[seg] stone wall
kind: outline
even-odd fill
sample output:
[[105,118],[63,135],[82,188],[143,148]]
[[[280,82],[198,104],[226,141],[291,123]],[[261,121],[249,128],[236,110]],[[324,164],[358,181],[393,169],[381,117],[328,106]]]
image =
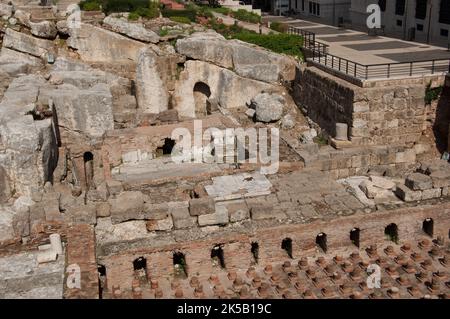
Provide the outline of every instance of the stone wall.
[[302,69],[294,86],[294,95],[298,104],[304,108],[308,116],[331,136],[335,136],[335,123],[347,123],[349,128],[348,134],[353,146],[364,145],[401,145],[412,146],[418,141],[427,127],[426,123],[427,117],[424,99],[426,86],[430,81],[434,87],[442,84],[444,78],[428,79],[393,80],[389,82],[375,83],[363,88],[333,76],[314,67]]
[[398,236],[401,243],[419,239],[427,236],[422,229],[422,224],[425,219],[432,218],[434,223],[433,237],[441,237],[444,241],[448,241],[448,233],[450,225],[450,204],[446,203],[438,206],[430,206],[405,208],[394,211],[381,211],[369,215],[361,214],[345,217],[332,221],[323,221],[300,225],[286,225],[256,230],[253,235],[229,234],[216,234],[201,241],[186,241],[178,243],[163,243],[158,247],[141,249],[105,256],[98,250],[100,263],[106,266],[108,287],[119,286],[123,289],[130,289],[133,278],[133,260],[142,256],[147,259],[147,278],[169,277],[173,275],[173,264],[172,257],[173,251],[181,251],[185,256],[188,274],[209,274],[217,268],[211,261],[211,248],[218,244],[222,244],[225,266],[227,271],[242,269],[246,269],[255,262],[254,258],[251,252],[251,243],[258,243],[259,247],[258,263],[262,265],[287,258],[287,252],[280,247],[283,239],[288,238],[292,239],[292,254],[294,259],[306,256],[310,257],[322,253],[316,244],[316,236],[320,233],[327,234],[327,251],[334,254],[338,251],[358,250],[350,239],[350,231],[356,227],[360,229],[360,250],[374,244],[386,242],[385,227],[394,222],[398,227]]

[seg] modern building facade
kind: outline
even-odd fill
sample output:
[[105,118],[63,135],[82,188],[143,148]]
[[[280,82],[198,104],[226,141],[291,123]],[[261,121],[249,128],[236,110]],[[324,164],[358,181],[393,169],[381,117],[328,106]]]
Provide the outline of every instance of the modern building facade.
[[379,5],[381,9],[381,24],[384,29],[385,35],[396,37],[403,39],[444,46],[448,46],[450,39],[449,35],[450,31],[450,0],[393,0],[389,1],[385,0],[351,0],[350,17],[352,29],[367,30],[366,20],[369,15],[367,12],[367,6],[374,3]]
[[349,19],[349,10],[351,6],[351,0],[312,0],[314,1],[306,0],[290,0],[289,5],[289,9],[297,14],[299,18],[303,18],[315,20],[323,23],[337,26],[342,24]]

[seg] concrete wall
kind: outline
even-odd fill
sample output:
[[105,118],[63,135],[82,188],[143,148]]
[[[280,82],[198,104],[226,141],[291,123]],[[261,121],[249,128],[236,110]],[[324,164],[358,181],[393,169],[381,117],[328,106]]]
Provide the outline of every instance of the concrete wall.
[[[316,0],[312,1],[306,0],[290,0],[290,8],[294,10],[299,13],[299,18],[312,18],[318,22],[326,24],[338,26],[340,20],[348,20],[349,16],[350,0]],[[309,10],[310,3],[317,3],[320,7],[320,14],[318,15],[310,12],[310,8]]]

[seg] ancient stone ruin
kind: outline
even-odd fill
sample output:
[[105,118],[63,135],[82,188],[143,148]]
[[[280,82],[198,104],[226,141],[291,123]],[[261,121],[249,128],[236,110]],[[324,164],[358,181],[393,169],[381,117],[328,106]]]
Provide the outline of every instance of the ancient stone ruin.
[[[72,23],[69,3],[43,7],[14,1],[1,3],[0,100],[0,298],[396,298],[448,298],[450,293],[449,271],[450,245],[450,165],[448,161],[450,112],[450,76],[441,74],[366,82],[363,87],[287,55],[279,54],[239,40],[231,40],[200,24],[184,25],[162,17],[136,23],[116,14],[82,11],[80,24]],[[379,265],[382,275],[381,287],[374,290],[367,287],[368,265]],[[251,136],[241,139],[236,132],[255,129],[257,150],[269,149],[270,163],[251,150]],[[444,87],[439,98],[428,105],[424,98],[431,82],[431,87]],[[185,153],[184,143],[193,143],[200,132],[200,142]],[[161,35],[158,31],[163,27],[178,32]],[[80,285],[67,285],[68,278],[78,280]],[[183,154],[183,160],[175,162],[173,154]],[[267,131],[268,141],[260,138]],[[189,138],[174,133],[189,133]]]

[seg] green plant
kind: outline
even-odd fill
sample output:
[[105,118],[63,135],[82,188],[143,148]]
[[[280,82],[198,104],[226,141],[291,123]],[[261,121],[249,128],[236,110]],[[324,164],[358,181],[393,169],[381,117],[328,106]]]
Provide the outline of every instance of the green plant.
[[191,22],[191,20],[189,18],[181,16],[173,16],[169,18],[171,19],[170,20],[174,21],[175,22],[186,24],[190,24]]
[[313,138],[314,143],[318,144],[320,146],[324,146],[328,145],[328,141],[326,137],[324,135],[320,134],[319,135]]
[[285,33],[287,30],[287,25],[279,22],[272,22],[270,25],[270,29],[281,33]]
[[246,32],[242,32],[233,35],[232,37],[236,39],[254,44],[265,48],[277,53],[281,53],[289,55],[296,57],[301,60],[303,59],[303,54],[301,50],[303,43],[302,37],[296,35],[286,34],[268,34],[266,35]]
[[239,20],[252,23],[260,23],[261,21],[261,16],[252,12],[242,9],[238,9],[237,11],[233,11],[232,14],[233,17]]
[[140,16],[139,15],[139,14],[135,12],[131,12],[130,14],[129,12],[128,18],[129,19],[127,20],[134,21],[138,20]]
[[101,11],[101,2],[98,0],[84,0],[79,3],[80,9],[86,11]]
[[164,28],[165,29],[161,28],[159,30],[159,36],[163,37],[168,35],[169,33],[168,29]]
[[175,17],[184,17],[188,18],[191,22],[195,22],[197,14],[197,11],[193,9],[178,10],[166,9],[162,9],[161,14],[162,12],[163,17],[168,17],[166,18]]
[[443,86],[440,86],[435,88],[431,88],[431,83],[429,83],[426,88],[425,93],[425,103],[428,105],[432,103],[434,101],[438,100],[443,90]]
[[218,13],[225,15],[230,15],[232,12],[232,10],[228,8],[224,7],[218,7],[216,8],[210,8],[210,10],[211,10]]

